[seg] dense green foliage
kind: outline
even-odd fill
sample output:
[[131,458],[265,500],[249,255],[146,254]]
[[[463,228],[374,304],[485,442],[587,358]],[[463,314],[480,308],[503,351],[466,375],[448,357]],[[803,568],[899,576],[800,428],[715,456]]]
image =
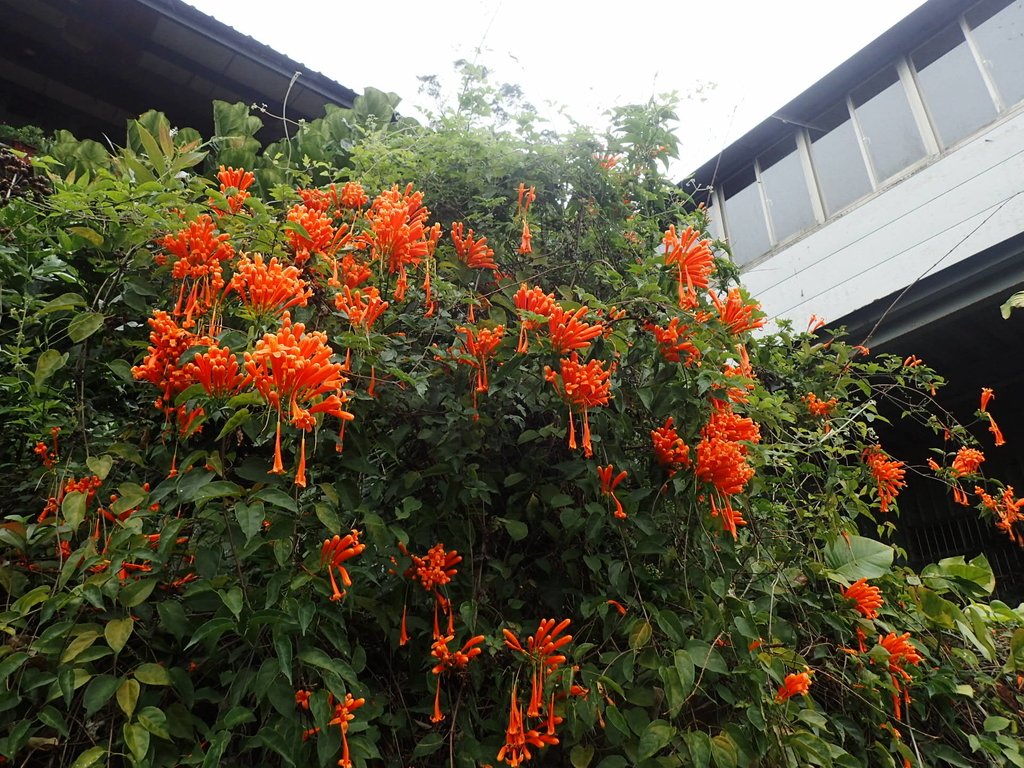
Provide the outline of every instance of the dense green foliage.
[[[442,111],[428,127],[392,118],[396,100],[376,91],[264,150],[253,136],[260,122],[241,105],[216,104],[218,136],[207,142],[152,111],[130,126],[125,147],[113,153],[61,133],[36,164],[52,180],[52,195],[13,197],[0,210],[0,486],[6,512],[0,531],[0,753],[11,765],[335,765],[343,755],[337,707],[347,694],[366,700],[346,726],[353,765],[495,765],[508,734],[510,696],[524,703],[536,669],[504,640],[504,628],[524,641],[544,618],[570,619],[564,663],[552,665],[532,727],[561,743],[529,749],[538,763],[584,766],[1022,765],[1019,674],[1024,672],[1024,611],[989,599],[995,585],[986,561],[948,560],[913,574],[886,540],[899,515],[877,473],[898,466],[875,449],[879,398],[890,398],[934,430],[939,471],[913,480],[994,489],[996,482],[952,469],[953,454],[976,439],[930,406],[937,377],[925,367],[869,356],[839,340],[790,330],[755,337],[758,312],[741,291],[722,309],[733,273],[720,243],[710,287],[688,304],[678,272],[657,250],[667,229],[707,224],[660,172],[675,148],[669,108],[656,104],[617,110],[610,135],[551,136],[512,110],[502,130],[492,120],[501,95],[468,76],[458,111]],[[335,417],[314,412],[317,428],[303,432],[283,413],[283,473],[273,472],[278,412],[251,382],[212,395],[193,380],[156,409],[159,390],[138,373],[153,343],[147,319],[174,309],[181,289],[164,239],[206,214],[235,249],[296,265],[311,294],[290,316],[325,336],[347,379],[343,444]],[[353,229],[336,254],[364,260],[387,308],[375,323],[361,325],[336,303],[327,248],[299,255],[315,234],[289,215],[303,189],[359,181],[370,196],[409,183],[445,232],[432,255],[411,263],[404,299],[360,208],[329,209]],[[594,457],[567,445],[571,418],[579,435],[582,415],[552,384],[562,364],[544,315],[515,305],[520,284],[537,287],[602,331],[577,351],[611,374],[609,402],[587,409]],[[222,293],[215,320],[200,306],[188,349],[170,364],[183,370],[216,341],[242,365],[282,323],[279,313],[256,313],[234,293]],[[723,450],[754,473],[727,491],[701,455],[724,412],[737,420]],[[439,542],[463,557],[439,598],[402,574]],[[353,583],[339,600],[321,554],[324,540],[357,529],[366,549],[344,562]],[[482,634],[481,653],[436,676],[434,621],[455,630],[449,651]],[[498,269],[474,268],[459,257],[449,233],[454,221],[488,239]],[[670,418],[690,453],[669,468],[657,461],[651,435]],[[220,164],[254,170],[253,194],[229,214],[237,188],[211,180]],[[872,618],[842,592],[867,578],[885,600]],[[506,329],[487,359],[486,387],[468,337]],[[519,184],[534,188],[531,252],[523,252]],[[684,349],[674,362],[653,332],[676,319]],[[628,473],[612,493],[602,493],[601,465]],[[810,672],[808,695],[787,697],[785,685]],[[741,515],[735,537],[723,527],[723,504]],[[989,505],[1012,534],[1015,522],[1003,502]],[[533,321],[526,352],[515,343],[522,322]],[[911,648],[875,640],[910,632]],[[224,263],[226,282],[241,269],[237,258]],[[96,490],[68,482],[94,477]]]

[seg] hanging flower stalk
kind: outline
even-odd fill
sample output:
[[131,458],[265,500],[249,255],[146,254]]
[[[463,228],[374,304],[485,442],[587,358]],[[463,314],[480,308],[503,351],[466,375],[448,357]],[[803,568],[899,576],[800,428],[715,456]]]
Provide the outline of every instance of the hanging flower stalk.
[[[412,555],[403,543],[398,543],[398,549],[413,562],[404,573],[405,578],[419,582],[423,589],[434,596],[433,640],[437,640],[444,636],[440,630],[438,618],[438,608],[444,613],[448,620],[447,636],[454,633],[454,618],[450,602],[441,592],[457,573],[457,565],[463,560],[456,550],[446,551],[442,542],[430,548],[424,556]],[[405,645],[408,641],[406,626],[406,606],[403,607],[400,645]]]
[[863,457],[875,480],[881,513],[887,513],[900,491],[906,484],[904,480],[905,471],[903,463],[888,456],[882,449],[879,444],[865,449]]
[[622,504],[615,493],[615,490],[618,486],[627,476],[627,471],[623,470],[613,477],[613,465],[610,464],[604,467],[598,466],[597,472],[601,485],[601,491],[602,495],[610,497],[613,501],[615,505],[615,510],[614,514],[617,519],[624,519],[627,517]]
[[345,422],[355,417],[343,408],[348,398],[343,388],[347,380],[341,373],[342,365],[331,361],[332,351],[323,332],[306,333],[304,324],[292,323],[289,312],[285,312],[277,334],[267,334],[257,343],[253,352],[245,354],[246,385],[251,384],[278,414],[275,444],[275,458],[271,473],[279,474],[284,472],[281,450],[281,423],[286,408],[288,421],[303,432],[299,461],[295,479],[296,485],[305,486],[305,434],[316,426],[316,414],[332,415]]
[[437,723],[443,721],[445,715],[441,712],[440,705],[441,677],[442,673],[454,671],[464,671],[471,660],[482,653],[482,648],[477,647],[486,640],[483,635],[478,635],[469,639],[459,650],[453,652],[448,650],[448,644],[454,640],[454,634],[450,634],[437,638],[432,645],[431,655],[438,661],[430,671],[437,677],[434,707],[431,722]]
[[750,443],[757,443],[760,439],[760,432],[757,424],[750,419],[735,414],[727,401],[714,400],[714,410],[708,423],[701,431],[702,438],[696,448],[696,477],[711,486],[711,517],[720,517],[725,530],[737,538],[737,527],[747,525],[741,513],[732,506],[732,496],[743,492],[755,472],[747,461]]
[[610,382],[611,370],[606,370],[600,360],[592,360],[585,364],[580,363],[577,353],[573,352],[571,356],[560,360],[560,372],[556,373],[550,366],[545,366],[545,378],[551,383],[558,394],[569,404],[569,431],[568,448],[575,450],[577,446],[573,416],[573,408],[579,410],[582,416],[583,428],[583,436],[582,440],[584,455],[588,458],[593,455],[593,451],[588,414],[590,408],[607,404],[611,398],[610,391]]
[[352,584],[348,570],[341,564],[365,551],[365,545],[359,542],[360,532],[354,528],[350,533],[343,537],[336,535],[332,538],[324,540],[321,550],[321,565],[326,567],[328,571],[332,588],[331,601],[341,600],[347,594],[339,588],[334,575],[335,570],[345,587],[351,587]]
[[[528,290],[524,282],[514,296],[514,304],[520,315],[520,333],[516,353],[526,353],[528,349],[528,331],[536,331],[548,320],[557,306],[554,295],[545,292],[538,286]],[[541,317],[539,318],[528,317],[527,313]]]
[[524,255],[532,253],[532,237],[528,221],[529,210],[536,197],[534,185],[527,189],[524,184],[520,182],[518,190],[517,218],[521,218],[522,226],[521,242],[518,251],[519,255]]
[[459,358],[461,363],[468,365],[476,370],[476,384],[473,390],[473,408],[477,409],[477,394],[489,392],[488,367],[488,362],[493,356],[504,337],[505,328],[502,324],[491,329],[483,329],[475,330],[469,327],[459,326],[455,330],[463,335],[462,345],[467,356]]
[[[216,225],[210,216],[203,214],[176,233],[167,235],[158,244],[176,258],[171,268],[172,277],[181,282],[173,316],[184,318],[182,324],[186,328],[193,327],[196,318],[214,308],[224,285],[222,263],[234,257],[234,249],[228,241],[230,237],[227,233],[216,234]],[[215,311],[208,322],[211,335],[215,333]],[[166,264],[166,256],[161,254],[156,257],[157,264]]]

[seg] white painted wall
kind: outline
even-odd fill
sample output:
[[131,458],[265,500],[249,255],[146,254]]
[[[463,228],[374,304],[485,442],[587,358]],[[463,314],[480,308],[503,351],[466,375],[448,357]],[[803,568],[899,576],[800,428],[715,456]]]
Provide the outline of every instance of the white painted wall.
[[741,279],[772,319],[789,318],[799,330],[813,313],[831,322],[903,288],[924,275],[935,273],[1024,230],[1024,110],[1018,110],[943,155],[926,159],[906,175],[845,212],[745,268]]

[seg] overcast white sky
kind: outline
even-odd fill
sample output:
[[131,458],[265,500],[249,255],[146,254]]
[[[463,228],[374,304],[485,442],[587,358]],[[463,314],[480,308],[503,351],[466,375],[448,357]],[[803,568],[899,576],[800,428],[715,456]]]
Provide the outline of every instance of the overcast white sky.
[[[685,100],[679,105],[681,157],[672,170],[681,177],[707,160],[921,4],[922,0],[711,0],[705,2],[640,0],[622,3],[557,0],[446,0],[355,3],[338,0],[289,0],[286,4],[245,0],[186,0],[186,2],[358,92],[368,85],[400,94],[403,113],[416,115],[420,75],[452,76],[454,60],[466,57],[492,69],[497,79],[518,84],[541,113],[554,115],[561,104],[578,120],[603,129],[603,112],[617,105],[644,102],[654,95],[676,90]],[[702,96],[686,99],[703,86]]]

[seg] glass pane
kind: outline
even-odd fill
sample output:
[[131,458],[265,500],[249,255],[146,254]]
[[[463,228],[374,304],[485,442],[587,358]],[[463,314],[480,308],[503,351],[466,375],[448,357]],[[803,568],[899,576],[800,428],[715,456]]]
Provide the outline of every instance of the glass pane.
[[895,68],[891,67],[873,78],[852,94],[858,119],[877,177],[882,182],[925,156],[925,148],[905,93]]
[[988,0],[967,13],[966,18],[973,31],[973,35],[987,67],[1004,101],[1004,106],[1009,107],[1024,99],[1024,0],[1009,2],[1005,0]]
[[941,143],[945,148],[994,119],[996,115],[995,107],[985,86],[984,81],[959,27],[955,26],[948,28],[912,54],[911,58],[917,73],[918,83]]
[[831,215],[871,191],[870,180],[846,104],[840,103],[816,119],[810,128],[812,160],[819,185],[825,200],[826,213]]
[[740,265],[746,264],[769,250],[770,245],[766,223],[760,197],[760,191],[751,167],[748,172],[733,178],[723,186],[725,201],[725,225],[735,264]]
[[791,136],[768,151],[759,158],[762,184],[764,188],[775,241],[780,242],[792,235],[815,224],[815,220],[806,179],[794,137]]

